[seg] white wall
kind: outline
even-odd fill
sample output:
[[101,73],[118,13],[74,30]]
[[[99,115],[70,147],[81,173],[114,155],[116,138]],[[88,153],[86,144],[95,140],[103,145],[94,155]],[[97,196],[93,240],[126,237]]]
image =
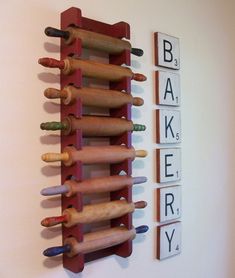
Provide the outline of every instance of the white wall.
[[[234,119],[235,88],[234,69],[235,64],[234,11],[234,1],[191,0],[167,1],[160,0],[138,1],[128,0],[124,1],[102,0],[58,1],[54,0],[42,1],[15,1],[1,1],[0,8],[1,25],[0,84],[1,100],[0,105],[1,119],[0,123],[1,173],[1,238],[0,277],[46,277],[135,277],[226,278],[234,278],[235,219],[233,208],[235,168]],[[59,169],[47,167],[40,159],[40,155],[46,151],[59,151],[59,142],[56,136],[50,138],[38,128],[41,121],[59,119],[58,106],[50,103],[43,98],[43,90],[50,86],[58,87],[59,78],[52,74],[58,74],[57,70],[45,69],[37,64],[37,58],[45,56],[59,57],[57,39],[48,38],[42,33],[46,26],[59,26],[59,13],[73,5],[81,8],[84,16],[109,23],[125,21],[131,25],[132,37],[132,44],[143,48],[146,54],[141,58],[133,57],[133,69],[145,73],[148,77],[148,81],[134,88],[135,95],[142,96],[145,100],[145,107],[133,111],[134,119],[147,125],[146,135],[134,139],[134,147],[145,148],[150,152],[144,163],[134,163],[134,175],[147,175],[150,181],[139,190],[134,191],[134,200],[145,199],[149,204],[144,213],[134,216],[134,225],[145,224],[150,225],[150,232],[134,241],[133,255],[127,260],[113,256],[87,264],[82,274],[73,275],[62,268],[61,259],[57,258],[53,260],[46,259],[40,254],[46,247],[61,244],[60,228],[44,229],[40,226],[40,220],[46,216],[60,213],[60,202],[56,199],[48,200],[38,194],[41,188],[60,183]],[[155,259],[156,238],[155,205],[155,166],[155,145],[154,92],[153,34],[156,30],[179,37],[181,50],[182,120],[183,140],[182,146],[183,194],[183,248],[182,255],[160,262]]]

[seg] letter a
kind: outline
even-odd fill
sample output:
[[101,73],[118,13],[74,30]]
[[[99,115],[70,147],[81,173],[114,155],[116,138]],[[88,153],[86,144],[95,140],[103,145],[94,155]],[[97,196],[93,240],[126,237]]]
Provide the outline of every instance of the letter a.
[[[165,100],[168,93],[171,94],[172,98],[172,101],[174,101],[174,96],[172,87],[171,80],[170,78],[167,78],[166,86],[165,90],[164,99]],[[169,90],[168,88],[169,85]]]

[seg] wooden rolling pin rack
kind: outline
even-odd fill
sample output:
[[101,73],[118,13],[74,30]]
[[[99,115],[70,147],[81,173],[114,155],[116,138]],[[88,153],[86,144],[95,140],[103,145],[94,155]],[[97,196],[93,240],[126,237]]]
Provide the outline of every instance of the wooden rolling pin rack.
[[[83,17],[79,8],[71,8],[61,13],[61,30],[65,30],[69,26],[76,26],[82,29],[102,34],[121,39],[130,39],[130,28],[127,23],[121,22],[111,25]],[[83,271],[84,263],[114,254],[123,257],[128,257],[132,252],[132,240],[129,240],[116,246],[93,252],[86,254],[78,254],[72,258],[63,253],[63,267],[75,273]],[[80,161],[69,167],[61,165],[61,185],[70,177],[75,177],[77,181],[82,181],[83,172],[83,166]],[[72,44],[67,44],[61,38],[61,61],[68,56],[75,55],[80,58],[83,50],[80,39],[74,40]],[[75,134],[67,135],[61,135],[61,153],[66,146],[73,145],[78,150],[82,148],[83,142],[83,136],[81,130],[76,130]],[[78,212],[83,210],[83,197],[82,193],[78,193],[73,196],[69,197],[62,195],[62,211],[71,207],[75,208]],[[77,87],[82,87],[83,77],[80,68],[70,75],[61,74],[61,89],[72,84]],[[78,118],[82,116],[82,104],[79,100],[71,105],[64,105],[61,100],[61,121],[71,114]],[[83,242],[83,227],[82,223],[69,228],[64,226],[62,228],[63,243],[71,236],[79,242]],[[130,158],[121,163],[115,164],[110,164],[110,175],[118,175],[122,170],[128,175],[132,175],[132,162]],[[119,54],[109,55],[109,64],[120,65],[124,64],[130,67],[130,50],[125,50]],[[131,77],[124,77],[121,81],[115,82],[109,82],[109,89],[113,90],[124,91],[129,95],[131,90]],[[128,186],[118,191],[110,192],[110,201],[118,200],[122,198],[126,199],[128,203],[132,203],[132,188]],[[132,148],[131,133],[129,130],[120,136],[110,137],[110,145],[124,145],[128,148]],[[131,121],[131,104],[126,104],[120,108],[110,109],[110,116],[114,117],[125,118]],[[132,220],[132,213],[126,215],[110,221],[110,227],[117,227],[122,224],[129,230],[133,229]]]

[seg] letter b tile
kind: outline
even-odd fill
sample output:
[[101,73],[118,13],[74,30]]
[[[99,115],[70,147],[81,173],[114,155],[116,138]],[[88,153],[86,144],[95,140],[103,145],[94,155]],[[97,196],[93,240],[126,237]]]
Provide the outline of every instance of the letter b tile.
[[155,62],[156,66],[160,66],[169,68],[174,69],[180,69],[180,56],[179,43],[179,39],[175,37],[164,34],[156,31],[155,36]]

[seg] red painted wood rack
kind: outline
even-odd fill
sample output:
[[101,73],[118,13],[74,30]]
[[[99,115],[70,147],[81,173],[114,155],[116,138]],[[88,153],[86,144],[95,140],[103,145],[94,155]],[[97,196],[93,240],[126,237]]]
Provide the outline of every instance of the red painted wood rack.
[[[83,17],[80,9],[73,7],[61,13],[61,31],[72,25],[87,30],[107,35],[118,38],[123,38],[130,39],[130,28],[127,23],[121,22],[111,25]],[[75,273],[83,271],[84,263],[114,254],[124,257],[128,257],[132,252],[132,241],[129,240],[117,246],[108,248],[103,250],[90,253],[86,255],[79,254],[72,258],[68,257],[65,253],[63,256],[63,267]],[[64,184],[65,180],[72,176],[81,181],[83,177],[83,164],[79,162],[70,167],[61,166],[61,184]],[[75,54],[78,58],[83,52],[80,39],[76,39],[71,45],[66,45],[61,39],[61,59],[65,59],[68,55]],[[77,149],[81,149],[83,144],[83,137],[82,133],[79,129],[75,135],[61,136],[61,151],[68,145],[74,145]],[[72,206],[80,212],[83,208],[83,196],[79,193],[72,197],[68,197],[62,196],[62,211],[67,208]],[[83,78],[81,70],[77,70],[71,75],[65,75],[61,74],[61,89],[70,84],[81,87]],[[69,114],[73,114],[77,117],[82,117],[82,103],[78,100],[74,105],[70,106],[61,105],[61,120]],[[83,225],[77,225],[74,227],[68,228],[62,227],[63,242],[67,237],[72,236],[76,238],[80,243],[83,239]],[[122,163],[110,165],[110,175],[115,175],[123,171],[128,175],[132,175],[132,167],[131,160],[129,159]],[[109,63],[119,65],[123,64],[130,65],[130,51],[126,50],[119,55],[109,55]],[[131,86],[131,78],[125,78],[120,82],[109,82],[110,89],[122,91],[123,90],[130,94]],[[110,193],[110,200],[117,200],[124,197],[128,202],[132,202],[132,188],[128,188]],[[131,121],[131,105],[128,104],[119,109],[110,109],[110,116],[119,117],[124,117]],[[119,145],[124,144],[128,147],[131,147],[131,132],[126,132],[121,136],[110,138],[110,145]],[[110,221],[110,225],[113,227],[124,224],[128,230],[132,228],[132,214],[127,215]]]

